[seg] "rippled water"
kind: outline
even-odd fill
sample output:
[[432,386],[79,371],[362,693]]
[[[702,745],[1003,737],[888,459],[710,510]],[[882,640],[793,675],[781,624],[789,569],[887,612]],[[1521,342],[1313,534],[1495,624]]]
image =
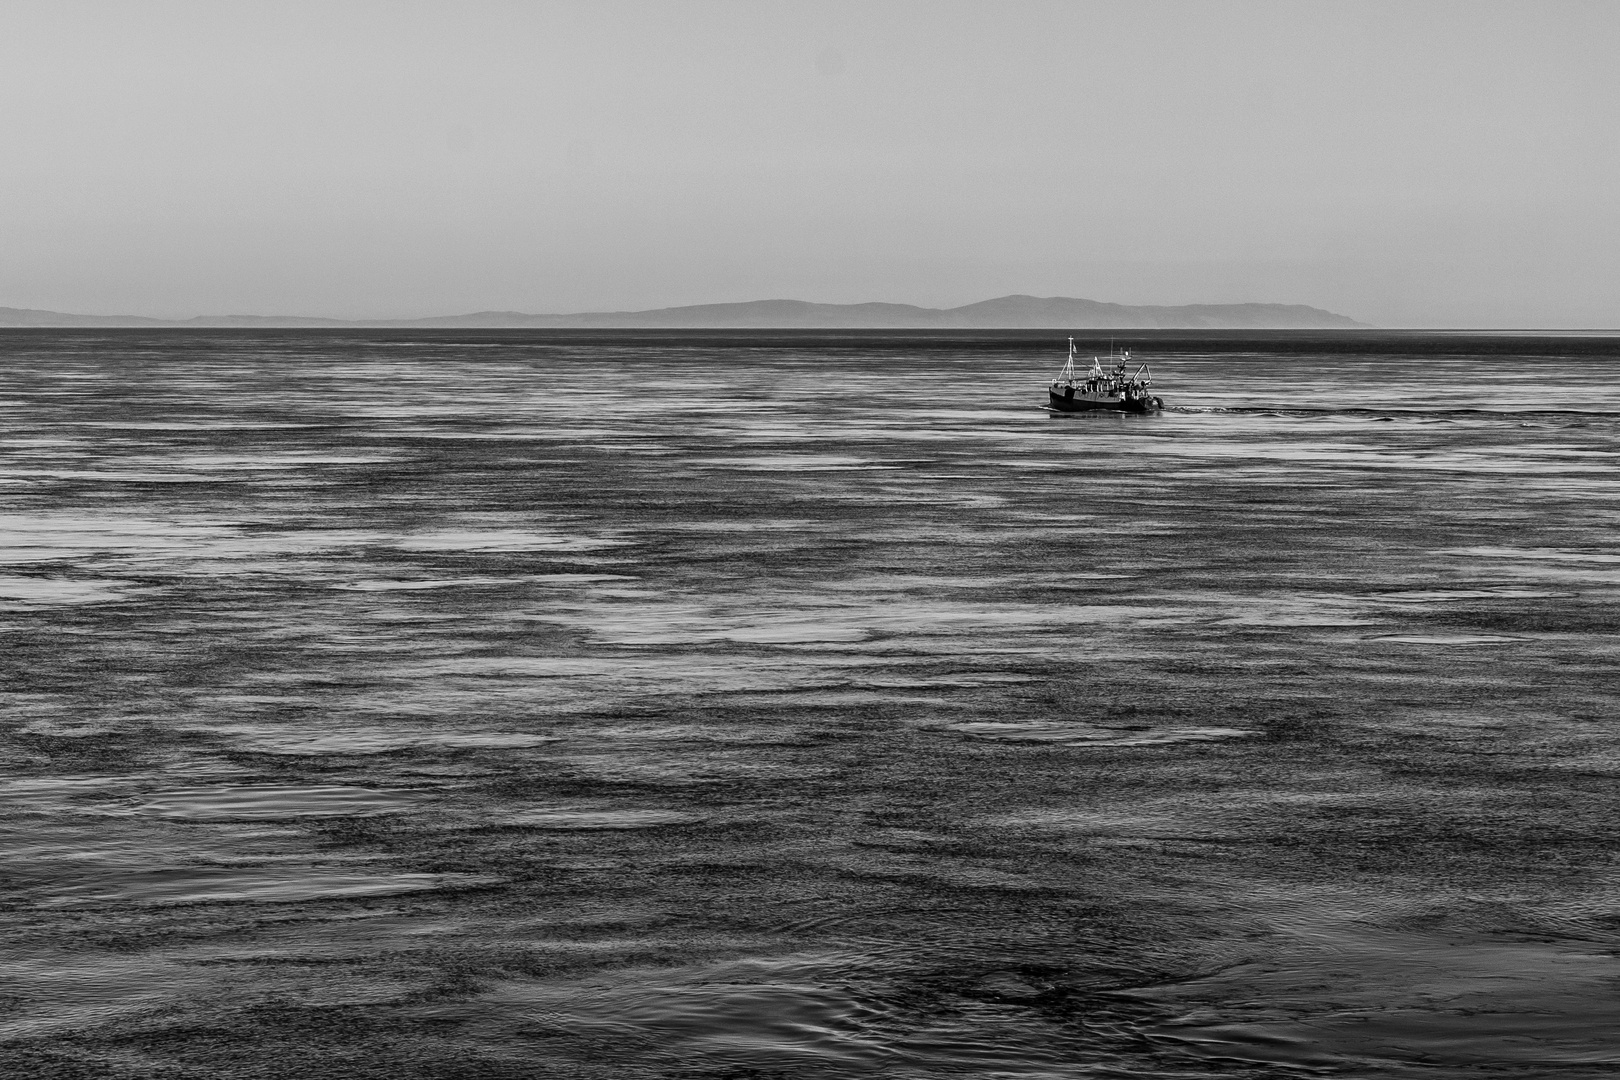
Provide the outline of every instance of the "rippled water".
[[28,332],[0,334],[0,624],[7,705],[0,726],[0,1063],[38,1075],[146,1077],[1053,1077],[1585,1075],[1620,1070],[1620,873],[1614,836],[1620,784],[1620,342],[1610,339],[1305,336],[1137,340],[1171,409],[1159,417],[1049,416],[1039,405],[1065,346],[1036,336]]

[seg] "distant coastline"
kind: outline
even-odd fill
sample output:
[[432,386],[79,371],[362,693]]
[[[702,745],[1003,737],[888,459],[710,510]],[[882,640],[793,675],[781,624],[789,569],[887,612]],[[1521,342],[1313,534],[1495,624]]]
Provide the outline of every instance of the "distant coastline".
[[72,328],[77,327],[363,328],[370,327],[518,328],[871,329],[1352,329],[1372,327],[1342,315],[1306,305],[1249,303],[1166,306],[1123,305],[1078,298],[1011,295],[959,307],[939,309],[889,303],[823,304],[792,300],[772,300],[686,306],[637,311],[534,314],[502,310],[410,319],[347,320],[290,316],[225,315],[169,320],[137,316],[86,315],[0,306],[0,327]]

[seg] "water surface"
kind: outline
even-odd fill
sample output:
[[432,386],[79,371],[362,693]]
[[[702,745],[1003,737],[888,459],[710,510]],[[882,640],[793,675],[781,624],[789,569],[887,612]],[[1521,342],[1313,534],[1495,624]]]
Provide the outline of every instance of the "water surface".
[[8,702],[0,728],[0,1062],[48,1076],[1052,1077],[1605,1075],[1620,1070],[1617,696],[1620,692],[1620,342],[1602,337],[1143,334],[1164,415],[1051,417],[1039,405],[1065,350],[1061,335],[26,331],[0,334],[0,618]]

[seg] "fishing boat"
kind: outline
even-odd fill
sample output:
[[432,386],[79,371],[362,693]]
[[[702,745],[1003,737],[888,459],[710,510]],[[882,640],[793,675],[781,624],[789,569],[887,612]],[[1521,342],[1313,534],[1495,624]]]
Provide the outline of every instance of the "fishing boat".
[[1163,409],[1162,399],[1147,392],[1152,381],[1147,363],[1141,363],[1134,372],[1127,372],[1133,362],[1128,349],[1117,356],[1110,350],[1110,366],[1106,371],[1100,358],[1094,356],[1089,371],[1077,372],[1074,339],[1070,337],[1068,361],[1049,389],[1049,405],[1052,410],[1063,412],[1103,410],[1134,413],[1153,413]]

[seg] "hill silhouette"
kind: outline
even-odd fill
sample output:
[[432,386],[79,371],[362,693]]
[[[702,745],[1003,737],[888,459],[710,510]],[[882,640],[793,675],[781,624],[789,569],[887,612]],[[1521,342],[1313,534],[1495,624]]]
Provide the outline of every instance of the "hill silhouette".
[[1335,313],[1306,305],[1249,303],[1166,306],[1123,305],[1078,298],[1011,295],[957,307],[940,309],[889,303],[825,304],[783,299],[686,306],[637,311],[537,314],[509,311],[486,311],[460,315],[390,320],[361,320],[255,315],[203,316],[185,320],[164,320],[138,316],[82,315],[32,309],[0,307],[0,326],[67,327],[122,326],[266,327],[665,328],[857,329],[864,328],[1086,329],[1113,328],[1210,329],[1321,329],[1366,327],[1363,323]]

